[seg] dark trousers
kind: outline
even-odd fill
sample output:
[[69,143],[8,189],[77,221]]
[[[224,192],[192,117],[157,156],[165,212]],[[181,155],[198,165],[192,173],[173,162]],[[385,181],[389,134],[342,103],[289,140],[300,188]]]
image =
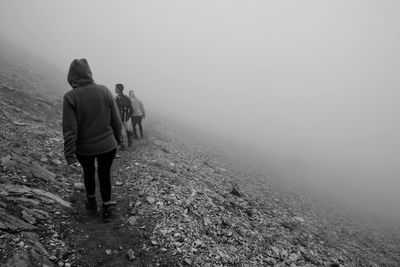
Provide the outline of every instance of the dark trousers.
[[113,161],[116,153],[116,149],[111,151],[104,154],[89,156],[75,154],[82,167],[84,172],[84,182],[86,190],[88,196],[91,196],[95,194],[95,159],[97,159],[98,175],[101,197],[103,202],[108,202],[111,198],[111,185],[110,172]]
[[132,124],[135,138],[137,138],[136,125],[138,124],[141,136],[143,139],[143,133],[142,120],[142,116],[132,116]]

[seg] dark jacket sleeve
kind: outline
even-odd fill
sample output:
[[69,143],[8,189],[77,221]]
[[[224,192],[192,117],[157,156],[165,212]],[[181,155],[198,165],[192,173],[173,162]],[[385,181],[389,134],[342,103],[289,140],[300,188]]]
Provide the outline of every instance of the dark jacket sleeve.
[[64,155],[67,160],[73,158],[75,154],[76,150],[76,145],[78,133],[78,124],[75,109],[75,104],[71,94],[67,93],[64,97],[63,102],[63,121],[62,121],[64,141]]
[[118,106],[115,101],[110,91],[107,88],[107,93],[110,110],[110,114],[111,124],[114,134],[116,141],[117,139],[118,144],[121,144],[122,142],[122,133],[121,131],[122,127],[120,115],[118,108]]

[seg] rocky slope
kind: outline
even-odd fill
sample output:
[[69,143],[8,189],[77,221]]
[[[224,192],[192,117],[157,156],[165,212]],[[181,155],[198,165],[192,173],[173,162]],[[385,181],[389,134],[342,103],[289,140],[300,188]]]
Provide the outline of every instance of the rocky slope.
[[[18,82],[10,87],[9,75],[2,75],[0,95],[0,156],[1,160],[0,183],[0,266],[400,266],[400,245],[398,232],[379,229],[329,203],[304,191],[299,187],[287,185],[272,177],[235,161],[206,143],[193,138],[185,131],[169,126],[162,120],[145,121],[145,139],[138,140],[116,160],[113,169],[113,194],[117,216],[108,224],[103,223],[100,214],[88,214],[83,207],[85,197],[80,169],[67,168],[62,153],[62,136],[60,130],[60,102],[51,100],[45,95],[35,95],[18,88]],[[22,72],[11,79],[25,79]]]

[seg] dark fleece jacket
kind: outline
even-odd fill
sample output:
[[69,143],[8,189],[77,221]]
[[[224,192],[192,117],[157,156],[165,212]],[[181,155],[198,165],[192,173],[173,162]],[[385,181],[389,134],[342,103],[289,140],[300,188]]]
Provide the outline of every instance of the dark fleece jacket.
[[102,85],[95,84],[93,80],[91,71],[86,59],[75,59],[70,66],[67,80],[73,89],[68,92],[64,95],[63,106],[63,120],[64,152],[65,156],[68,161],[74,158],[74,154],[87,155],[97,155],[109,152],[117,147],[117,142],[121,144],[121,121],[112,95],[108,88]]

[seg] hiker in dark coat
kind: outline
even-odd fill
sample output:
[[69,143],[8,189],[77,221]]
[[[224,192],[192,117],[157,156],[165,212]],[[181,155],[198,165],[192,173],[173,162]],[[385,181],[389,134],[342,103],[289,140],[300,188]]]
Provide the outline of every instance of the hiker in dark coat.
[[133,110],[132,108],[132,104],[130,98],[123,93],[124,88],[124,84],[118,83],[115,87],[115,92],[117,93],[116,100],[117,106],[118,106],[122,122],[123,129],[126,133],[128,141],[128,146],[131,146],[132,142],[133,135],[132,128],[132,124],[131,119]]
[[116,152],[117,145],[122,142],[121,131],[121,120],[112,94],[108,88],[102,85],[95,84],[92,75],[90,68],[86,59],[76,59],[71,62],[68,74],[68,81],[72,89],[64,95],[63,106],[63,120],[64,152],[66,160],[69,165],[73,164],[79,161],[83,169],[84,175],[84,180],[87,196],[87,200],[85,204],[86,209],[93,211],[97,211],[97,205],[95,195],[95,160],[97,160],[97,169],[102,201],[103,216],[106,221],[111,218],[111,190],[110,171]]
[[133,112],[132,113],[132,125],[133,131],[135,138],[138,138],[136,130],[136,125],[138,125],[140,130],[141,138],[143,138],[143,134],[142,119],[145,119],[145,112],[144,107],[142,101],[137,98],[134,93],[133,90],[130,90],[129,94],[130,100],[131,98]]

